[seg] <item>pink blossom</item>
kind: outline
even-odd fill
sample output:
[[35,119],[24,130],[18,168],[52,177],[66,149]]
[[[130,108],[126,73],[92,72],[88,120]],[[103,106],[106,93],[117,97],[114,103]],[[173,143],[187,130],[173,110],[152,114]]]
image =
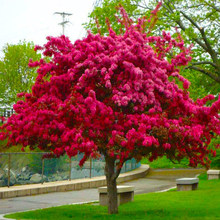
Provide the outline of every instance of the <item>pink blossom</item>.
[[164,145],[163,143],[163,147],[165,150],[169,150],[171,147],[171,145],[169,143],[165,143]]
[[[208,166],[209,162],[207,155],[212,153],[208,147],[213,136],[220,133],[220,120],[219,116],[220,98],[216,101],[214,96],[210,95],[194,102],[190,97],[188,90],[190,82],[181,75],[181,67],[186,66],[191,59],[191,46],[186,48],[180,35],[174,40],[170,33],[163,32],[161,36],[143,33],[144,29],[143,25],[150,26],[146,21],[151,21],[158,11],[160,3],[152,13],[150,19],[141,17],[136,25],[121,7],[122,18],[118,20],[124,25],[125,33],[117,35],[110,27],[108,36],[95,35],[90,32],[86,37],[72,44],[67,36],[55,37],[48,37],[48,42],[42,47],[35,47],[41,49],[45,58],[35,61],[30,60],[29,67],[36,67],[38,75],[30,93],[21,93],[17,96],[24,97],[13,106],[15,112],[0,128],[0,140],[7,140],[7,146],[21,144],[25,149],[27,145],[51,152],[50,156],[60,156],[66,153],[69,157],[74,156],[78,153],[83,153],[84,157],[80,162],[80,166],[90,157],[95,157],[101,154],[119,160],[121,165],[129,157],[149,157],[150,162],[165,154],[177,160],[187,157],[191,166],[196,166],[200,164]],[[181,81],[184,89],[179,88],[175,81]],[[206,102],[213,99],[213,104],[207,107]]]

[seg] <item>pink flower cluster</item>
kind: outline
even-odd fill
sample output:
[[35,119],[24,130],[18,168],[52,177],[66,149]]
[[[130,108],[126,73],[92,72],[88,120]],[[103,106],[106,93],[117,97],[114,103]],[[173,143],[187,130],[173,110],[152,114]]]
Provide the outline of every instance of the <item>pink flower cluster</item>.
[[[144,156],[152,161],[164,155],[173,160],[180,160],[185,157],[189,159],[189,165],[194,166],[198,164],[208,165],[209,161],[207,155],[212,152],[207,149],[213,135],[220,134],[220,122],[218,113],[220,108],[220,99],[213,103],[211,107],[204,106],[207,101],[215,98],[210,95],[196,102],[189,98],[188,89],[190,83],[179,74],[179,66],[187,65],[190,60],[190,48],[185,48],[181,38],[172,39],[169,33],[163,32],[162,36],[149,36],[141,31],[139,27],[146,21],[141,18],[135,26],[122,9],[126,30],[124,34],[118,35],[110,28],[108,36],[93,35],[89,33],[87,37],[72,44],[67,37],[48,37],[48,43],[42,47],[37,46],[35,50],[42,49],[44,56],[50,57],[49,61],[45,59],[30,63],[29,67],[38,67],[38,76],[30,94],[20,93],[21,100],[14,105],[15,112],[1,128],[0,139],[8,139],[8,146],[12,145],[21,144],[25,147],[29,146],[33,149],[37,147],[43,150],[52,152],[56,157],[67,153],[70,157],[75,155],[79,152],[84,153],[84,157],[80,164],[81,166],[88,157],[97,157],[101,154],[108,155],[119,160],[121,165],[126,160],[133,157],[139,160]],[[184,91],[178,87],[173,79],[177,79],[183,82]],[[174,55],[169,63],[167,58],[172,50]]]

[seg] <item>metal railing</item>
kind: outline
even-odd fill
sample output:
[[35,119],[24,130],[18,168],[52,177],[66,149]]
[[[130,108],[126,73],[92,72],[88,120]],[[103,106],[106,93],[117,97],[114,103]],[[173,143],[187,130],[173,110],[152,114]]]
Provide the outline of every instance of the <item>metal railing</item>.
[[0,117],[1,115],[0,119],[1,118],[0,122],[3,123],[3,121],[2,117],[7,118],[11,116],[14,112],[13,108],[0,108]]
[[[59,181],[66,180],[78,179],[83,178],[91,178],[96,176],[100,176],[104,175],[104,167],[105,165],[104,156],[99,159],[91,159],[85,162],[84,167],[79,167],[79,161],[82,159],[83,155],[78,155],[70,159],[68,156],[63,156],[59,158],[44,158],[42,157],[45,152],[32,152],[28,153],[0,153],[0,186],[9,186],[18,185],[39,183]],[[139,167],[141,164],[136,162],[135,159],[130,159],[132,160],[127,161],[122,168],[121,173],[127,172]]]

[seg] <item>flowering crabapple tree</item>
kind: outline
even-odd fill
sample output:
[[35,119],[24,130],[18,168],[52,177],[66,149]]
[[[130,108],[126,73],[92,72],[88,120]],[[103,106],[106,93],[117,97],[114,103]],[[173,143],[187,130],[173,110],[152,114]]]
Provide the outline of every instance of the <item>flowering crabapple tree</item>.
[[[220,108],[220,98],[209,107],[204,104],[208,101],[216,98],[211,95],[195,102],[189,98],[188,88],[190,83],[179,74],[181,67],[186,65],[190,59],[190,48],[185,48],[180,35],[175,39],[171,38],[170,34],[163,32],[162,36],[153,36],[144,30],[151,27],[150,21],[145,18],[140,19],[136,25],[127,15],[123,8],[119,8],[122,15],[118,20],[123,25],[124,32],[118,35],[109,27],[109,36],[94,35],[89,32],[87,37],[72,44],[66,36],[56,37],[48,37],[48,42],[43,47],[37,46],[35,50],[43,50],[43,55],[51,58],[28,63],[32,67],[38,67],[38,75],[31,93],[20,93],[21,100],[14,105],[15,112],[1,128],[0,140],[7,139],[7,146],[22,144],[24,149],[27,145],[32,149],[38,148],[42,150],[51,152],[50,156],[58,157],[66,153],[70,158],[82,152],[84,156],[80,163],[81,167],[89,157],[96,158],[103,154],[105,158],[105,172],[108,190],[108,210],[110,214],[118,212],[116,180],[125,161],[134,158],[138,161],[143,157],[147,157],[151,161],[163,156],[175,161],[180,161],[184,158],[188,158],[189,166],[196,167],[199,163],[207,167],[210,162],[207,155],[215,152],[207,148],[213,136],[220,133],[220,122],[218,112]],[[177,86],[176,81],[181,81],[183,85],[183,90]],[[158,10],[158,6],[152,13],[152,19]]]

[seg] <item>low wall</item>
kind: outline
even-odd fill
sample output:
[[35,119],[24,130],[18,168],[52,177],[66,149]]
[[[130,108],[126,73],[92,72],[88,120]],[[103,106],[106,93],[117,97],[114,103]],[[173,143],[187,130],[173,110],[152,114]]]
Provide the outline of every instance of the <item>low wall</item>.
[[[79,161],[83,158],[83,154],[79,154],[71,159],[66,155],[58,158],[43,158],[44,152],[11,152],[6,153],[0,153],[0,187],[10,186],[14,186],[32,184],[39,184],[47,182],[51,182],[71,180],[77,179],[90,178],[100,176],[104,176],[105,161],[103,155],[98,159],[90,159],[84,163],[83,167],[79,167]],[[135,169],[140,167],[140,163],[137,163],[135,159],[133,158],[125,162],[121,170],[121,174]]]
[[[42,184],[33,184],[17,186],[13,186],[9,188],[7,187],[0,187],[0,199],[1,199],[24,196],[28,196],[47,193],[58,192],[62,192],[69,191],[86,189],[91,188],[95,188],[106,185],[106,181],[105,176],[100,176],[98,177],[79,179],[68,181],[64,181],[50,182]],[[149,166],[147,165],[141,165],[140,167],[132,171],[120,174],[117,180],[117,183],[125,182],[131,180],[143,177],[145,177],[149,171]]]

